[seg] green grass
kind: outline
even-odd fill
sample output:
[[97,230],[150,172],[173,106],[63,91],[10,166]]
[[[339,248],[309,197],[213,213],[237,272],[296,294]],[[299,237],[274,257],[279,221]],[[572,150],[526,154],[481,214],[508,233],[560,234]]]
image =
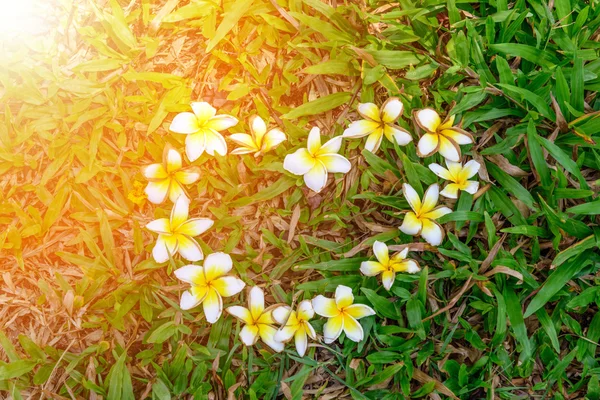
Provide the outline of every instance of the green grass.
[[[211,393],[222,398],[347,398],[360,399],[457,398],[461,399],[600,398],[600,364],[597,352],[600,330],[598,275],[600,234],[600,146],[598,37],[600,6],[594,2],[554,0],[552,8],[538,0],[467,2],[452,1],[346,2],[248,0],[217,2],[113,2],[57,3],[64,29],[28,46],[13,42],[0,44],[0,266],[0,390],[13,398],[204,399]],[[291,345],[277,355],[261,344],[249,349],[238,340],[239,323],[229,316],[209,327],[200,311],[182,311],[177,304],[183,289],[172,273],[184,260],[158,265],[149,256],[156,237],[142,228],[149,221],[169,214],[170,202],[157,207],[145,201],[140,167],[160,160],[166,142],[182,150],[184,137],[167,131],[172,117],[202,99],[243,122],[233,131],[247,131],[246,118],[257,113],[286,132],[289,140],[264,157],[203,157],[194,163],[202,169],[201,180],[191,188],[193,216],[210,216],[216,224],[199,242],[206,252],[225,251],[234,257],[234,270],[247,284],[264,286],[268,303],[299,301],[322,293],[330,297],[338,283],[353,287],[357,301],[374,306],[378,316],[361,319],[366,339],[310,347],[307,357],[299,358]],[[408,207],[400,188],[405,181],[420,189],[437,181],[427,164],[442,161],[439,155],[423,159],[416,156],[414,143],[400,149],[385,141],[378,153],[361,152],[364,141],[346,140],[341,151],[354,167],[316,196],[282,167],[283,156],[304,145],[309,127],[319,125],[327,136],[339,135],[356,116],[356,103],[373,101],[380,104],[390,96],[399,96],[406,107],[400,125],[414,133],[411,111],[427,106],[456,118],[477,140],[462,152],[482,163],[480,196],[461,193],[452,213],[442,218],[448,235],[442,246],[411,253],[424,268],[418,275],[399,275],[390,293],[358,271],[375,240],[401,245],[415,240],[397,230]],[[245,304],[245,295],[227,300],[227,304]],[[321,334],[323,318],[312,322]]]

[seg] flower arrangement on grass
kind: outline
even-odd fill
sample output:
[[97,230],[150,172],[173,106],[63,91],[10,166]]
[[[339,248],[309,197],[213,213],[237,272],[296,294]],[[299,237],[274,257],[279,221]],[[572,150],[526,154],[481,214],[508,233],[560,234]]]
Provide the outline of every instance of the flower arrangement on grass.
[[[286,343],[294,339],[296,351],[302,357],[306,355],[308,339],[319,340],[310,320],[317,314],[328,319],[323,328],[324,343],[331,344],[344,332],[350,341],[359,342],[365,338],[359,319],[376,313],[366,304],[355,304],[351,287],[338,285],[333,299],[319,294],[311,300],[302,300],[294,310],[288,305],[265,306],[265,295],[261,288],[254,286],[248,292],[248,308],[236,305],[227,307],[226,311],[244,324],[239,334],[242,343],[251,347],[261,340],[276,352],[282,351]],[[364,119],[351,123],[342,136],[333,137],[322,145],[319,127],[313,127],[308,134],[306,146],[286,156],[283,163],[284,169],[303,178],[309,189],[319,193],[326,185],[329,173],[348,173],[352,167],[348,159],[339,153],[343,138],[356,138],[368,136],[365,148],[373,152],[379,150],[383,137],[402,146],[413,140],[411,134],[395,124],[404,107],[398,98],[390,98],[379,108],[373,103],[358,104],[358,112]],[[161,218],[147,224],[146,229],[159,234],[152,253],[156,262],[162,263],[179,253],[185,260],[198,261],[203,259],[202,249],[193,238],[208,230],[214,222],[206,218],[188,218],[190,200],[183,186],[196,182],[201,174],[195,166],[183,168],[181,155],[168,144],[164,151],[162,162],[144,167],[143,172],[149,182],[145,192],[152,203],[160,204],[169,196],[174,204],[169,218]],[[480,165],[473,159],[464,165],[459,162],[461,155],[459,145],[472,143],[472,136],[453,125],[454,116],[442,122],[435,110],[425,109],[414,112],[415,123],[425,131],[417,145],[417,154],[422,157],[438,152],[446,158],[447,169],[434,162],[428,166],[436,175],[450,182],[440,194],[455,199],[459,190],[476,193],[479,182],[469,180],[478,172]],[[228,254],[217,252],[207,256],[202,265],[186,265],[175,270],[175,277],[191,286],[181,295],[180,308],[188,311],[202,304],[208,323],[218,322],[223,310],[223,299],[240,293],[246,285],[241,279],[230,274],[234,262]],[[193,112],[180,113],[174,118],[170,130],[186,135],[186,154],[192,163],[204,153],[226,155],[227,146],[220,132],[237,124],[237,119],[228,115],[216,115],[216,110],[206,102],[196,102],[191,105]],[[433,246],[442,244],[444,229],[435,221],[452,210],[439,204],[439,186],[435,183],[427,189],[422,199],[410,184],[404,182],[402,191],[412,211],[406,212],[400,231],[410,235],[420,236]],[[359,270],[366,276],[381,276],[382,285],[387,291],[391,289],[398,273],[416,274],[421,268],[415,260],[408,258],[409,246],[390,256],[388,245],[375,240],[372,251],[377,261],[363,261]],[[249,119],[250,134],[234,133],[228,137],[239,146],[231,154],[252,154],[259,156],[273,149],[286,140],[286,135],[276,128],[267,131],[267,125],[261,117],[254,116]]]

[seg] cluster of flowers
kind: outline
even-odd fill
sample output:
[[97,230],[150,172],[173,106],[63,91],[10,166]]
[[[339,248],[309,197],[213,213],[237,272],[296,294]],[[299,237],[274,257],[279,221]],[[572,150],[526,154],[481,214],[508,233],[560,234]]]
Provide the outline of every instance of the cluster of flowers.
[[[254,345],[259,338],[275,351],[283,350],[284,343],[294,338],[298,353],[303,357],[307,347],[307,336],[316,340],[316,334],[309,321],[315,313],[329,319],[324,326],[324,343],[332,343],[344,332],[349,339],[359,342],[363,337],[363,329],[356,319],[375,314],[374,310],[363,304],[355,304],[351,288],[341,285],[336,288],[334,300],[317,295],[314,299],[301,301],[294,312],[288,305],[275,305],[265,308],[263,291],[255,285],[248,293],[248,307],[230,306],[225,310],[245,324],[240,333],[240,340],[247,345]],[[399,230],[409,235],[420,236],[430,244],[436,246],[442,243],[444,231],[436,220],[452,211],[449,207],[438,205],[439,195],[456,199],[460,189],[473,194],[479,189],[479,182],[468,180],[478,172],[480,166],[474,159],[462,165],[460,145],[473,143],[472,136],[454,124],[454,116],[443,121],[436,111],[427,108],[414,112],[414,121],[423,132],[417,145],[417,155],[427,157],[439,152],[446,160],[447,169],[433,162],[428,166],[436,175],[450,182],[440,193],[438,184],[433,184],[426,190],[422,199],[411,185],[404,183],[402,191],[412,210],[407,212]],[[149,223],[145,227],[159,235],[151,254],[157,263],[165,262],[178,253],[186,260],[194,262],[205,259],[202,249],[193,238],[202,234],[213,225],[213,221],[206,218],[188,218],[190,199],[184,187],[200,179],[200,170],[195,166],[183,167],[181,154],[168,144],[164,150],[162,162],[146,166],[141,170],[149,182],[145,189],[149,201],[159,204],[169,198],[174,204],[169,218],[162,218]],[[360,103],[357,110],[363,119],[351,123],[341,136],[335,137],[322,144],[319,127],[312,128],[308,136],[306,148],[301,148],[285,157],[283,167],[293,174],[302,176],[307,186],[315,192],[321,191],[327,183],[329,173],[348,173],[352,167],[347,158],[339,154],[343,138],[367,138],[365,149],[374,152],[378,150],[384,137],[402,146],[413,140],[408,131],[395,124],[404,109],[399,98],[389,98],[380,108],[372,103]],[[223,312],[223,297],[231,297],[241,292],[246,284],[240,279],[228,274],[233,268],[232,258],[224,253],[214,253],[207,256],[202,266],[187,265],[175,271],[176,277],[192,286],[181,297],[181,309],[189,310],[202,304],[207,321],[214,324]],[[230,115],[216,114],[216,110],[206,102],[191,103],[193,112],[182,112],[173,119],[169,130],[186,135],[185,148],[188,159],[193,162],[205,152],[210,155],[227,153],[227,144],[220,132],[238,124],[238,120]],[[390,290],[398,273],[417,273],[420,269],[418,263],[407,257],[409,248],[390,256],[388,247],[377,240],[372,247],[377,261],[362,262],[360,270],[366,276],[380,275],[385,289]],[[286,140],[286,135],[277,128],[268,130],[266,123],[257,115],[249,120],[250,134],[236,133],[228,137],[239,146],[231,154],[253,154],[257,157],[273,149]]]

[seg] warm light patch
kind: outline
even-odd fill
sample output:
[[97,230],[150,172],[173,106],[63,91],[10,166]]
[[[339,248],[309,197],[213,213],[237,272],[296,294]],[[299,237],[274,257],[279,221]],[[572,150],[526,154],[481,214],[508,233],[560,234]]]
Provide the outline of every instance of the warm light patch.
[[8,39],[14,39],[40,35],[47,32],[49,28],[49,23],[48,18],[51,13],[49,9],[50,2],[42,0],[0,0],[0,40],[5,41]]

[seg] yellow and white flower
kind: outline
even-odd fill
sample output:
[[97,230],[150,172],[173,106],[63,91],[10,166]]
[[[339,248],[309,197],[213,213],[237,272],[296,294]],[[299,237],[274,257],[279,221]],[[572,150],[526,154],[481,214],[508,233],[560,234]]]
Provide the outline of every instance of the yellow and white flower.
[[189,201],[185,196],[180,196],[176,201],[174,205],[169,218],[161,218],[151,222],[146,225],[147,229],[158,234],[158,238],[152,253],[154,258],[157,263],[165,262],[169,260],[169,256],[174,256],[178,253],[185,259],[191,261],[198,261],[203,259],[203,253],[201,247],[193,238],[203,233],[213,225],[213,221],[205,218],[196,218],[188,219],[189,209]]
[[169,129],[174,132],[187,135],[185,142],[186,146],[186,153],[190,161],[194,161],[200,157],[205,151],[212,156],[215,152],[223,156],[227,153],[227,145],[224,138],[219,132],[237,125],[238,121],[235,117],[224,114],[216,115],[216,109],[206,102],[193,102],[191,105],[193,112],[183,112],[178,114],[173,120]]
[[296,349],[301,358],[305,355],[308,345],[308,336],[312,339],[316,339],[316,334],[309,320],[314,317],[314,310],[310,300],[304,300],[298,304],[296,311],[292,310],[289,306],[281,306],[273,310],[273,317],[276,322],[282,325],[275,335],[275,340],[285,343],[294,337]]
[[340,284],[335,290],[335,299],[327,298],[321,295],[316,296],[312,301],[313,308],[318,315],[328,318],[324,326],[324,340],[327,344],[331,343],[337,339],[343,330],[349,339],[355,342],[360,342],[364,337],[364,333],[361,325],[357,320],[361,318],[375,314],[375,311],[369,306],[362,304],[353,304],[354,298],[352,291],[349,287]]
[[441,118],[435,110],[428,108],[417,110],[414,114],[415,121],[419,127],[425,131],[421,137],[417,145],[417,154],[421,157],[427,157],[432,155],[439,151],[442,156],[451,161],[460,162],[461,154],[460,145],[464,145],[473,143],[473,137],[467,132],[458,127],[453,126],[455,117],[451,116],[442,122]]
[[157,204],[164,202],[168,196],[173,203],[181,196],[189,198],[184,188],[184,185],[192,184],[198,180],[200,176],[200,171],[198,167],[194,167],[182,168],[182,158],[179,152],[170,145],[168,143],[164,150],[162,163],[151,164],[142,168],[142,174],[150,181],[144,190],[147,195],[150,202]]
[[439,186],[436,184],[431,185],[424,194],[422,202],[417,192],[407,182],[403,186],[403,192],[405,197],[413,211],[407,212],[400,230],[409,235],[419,235],[425,239],[431,245],[436,246],[441,244],[444,236],[444,230],[435,220],[453,211],[446,206],[437,206],[439,195]]
[[255,158],[273,149],[286,140],[286,136],[282,131],[277,128],[272,129],[267,132],[267,126],[264,120],[258,116],[253,116],[250,120],[250,128],[251,134],[239,133],[230,134],[229,138],[242,147],[234,149],[230,154],[242,154],[255,153]]
[[463,166],[462,163],[446,160],[447,169],[436,163],[429,164],[430,171],[431,170],[438,176],[446,180],[450,181],[440,193],[443,196],[455,199],[458,197],[458,191],[461,190],[465,191],[471,194],[475,194],[479,188],[479,182],[468,180],[472,177],[477,174],[480,168],[480,164],[476,160],[471,160]]
[[412,141],[412,137],[409,132],[397,125],[395,123],[402,113],[403,108],[403,104],[397,97],[393,97],[387,99],[380,109],[373,103],[360,103],[358,106],[358,112],[364,119],[358,121],[352,122],[344,132],[342,137],[353,138],[361,138],[368,135],[368,137],[365,145],[365,149],[371,152],[376,152],[380,146],[384,135],[390,142],[396,141],[400,145],[405,145]]
[[334,137],[321,146],[320,128],[314,126],[310,132],[308,137],[307,148],[302,148],[291,154],[289,154],[285,157],[283,167],[288,171],[296,175],[303,175],[306,185],[312,190],[318,193],[325,187],[329,173],[346,173],[351,169],[351,164],[346,158],[336,153],[341,149],[342,136]]
[[367,276],[371,276],[382,275],[382,283],[385,289],[389,291],[395,281],[396,273],[407,273],[412,274],[418,272],[420,269],[418,264],[415,260],[406,258],[409,250],[408,247],[389,258],[389,250],[386,244],[376,240],[373,246],[373,252],[378,261],[366,261],[361,263],[360,271]]
[[272,314],[272,309],[265,309],[264,300],[264,293],[260,288],[255,286],[249,291],[248,302],[249,308],[238,306],[227,307],[226,311],[241,321],[245,323],[239,334],[240,339],[246,346],[252,346],[257,342],[259,338],[270,347],[277,352],[282,351],[284,347],[283,343],[275,339],[277,329],[274,327],[275,321]]
[[231,257],[227,254],[220,252],[209,254],[204,261],[203,266],[191,265],[184,266],[174,271],[175,276],[180,280],[190,284],[191,288],[183,293],[181,298],[180,305],[181,309],[188,310],[202,304],[206,320],[210,323],[214,323],[220,318],[223,308],[223,302],[222,297],[229,297],[237,294],[243,290],[245,283],[237,277],[226,274],[232,270],[233,264]]

